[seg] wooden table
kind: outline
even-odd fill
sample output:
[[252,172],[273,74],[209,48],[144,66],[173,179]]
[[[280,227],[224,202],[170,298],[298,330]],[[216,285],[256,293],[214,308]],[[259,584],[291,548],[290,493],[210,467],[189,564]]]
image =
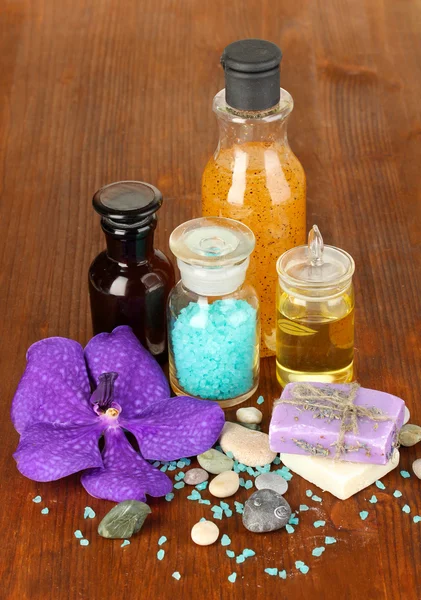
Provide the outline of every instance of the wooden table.
[[[294,510],[303,502],[311,505],[293,534],[252,535],[245,530],[238,515],[220,522],[221,531],[230,535],[235,553],[251,547],[257,555],[237,565],[219,544],[203,549],[190,542],[191,525],[210,513],[209,508],[186,500],[187,490],[180,490],[172,502],[152,501],[153,513],[142,531],[127,548],[96,535],[97,523],[113,504],[88,497],[76,477],[40,485],[20,476],[11,457],[19,439],[9,420],[10,402],[25,365],[26,347],[44,336],[66,336],[86,343],[91,334],[87,287],[87,266],[104,244],[97,216],[91,208],[92,193],[103,184],[125,178],[151,181],[165,193],[165,208],[161,210],[158,243],[165,250],[172,227],[200,212],[200,178],[205,162],[217,143],[217,128],[211,109],[212,97],[224,84],[218,57],[226,44],[242,37],[264,37],[283,47],[282,85],[292,93],[296,103],[289,130],[291,143],[308,173],[308,225],[317,222],[327,242],[347,249],[357,263],[357,355],[359,380],[365,386],[386,390],[405,398],[415,423],[421,418],[421,277],[421,43],[421,0],[317,0],[226,2],[219,0],[99,0],[1,0],[0,95],[1,284],[0,288],[1,392],[5,415],[1,422],[1,598],[36,600],[166,598],[416,599],[421,597],[421,524],[413,524],[412,516],[421,513],[421,482],[414,477],[403,479],[397,470],[386,477],[384,492],[374,487],[342,503],[326,492],[320,505],[307,499],[304,491],[311,486],[295,475],[286,496]],[[267,428],[272,401],[279,393],[272,360],[263,361],[261,387]],[[400,468],[409,469],[421,448],[402,449]],[[338,539],[319,559],[310,550],[322,544],[326,534]],[[164,561],[156,560],[159,536],[168,536]],[[286,568],[287,580],[266,575],[265,567]],[[81,528],[91,545],[81,547],[72,532]],[[307,576],[296,571],[296,559],[311,566]],[[86,504],[97,512],[97,519],[83,521]],[[324,529],[314,529],[315,519],[327,520]],[[239,575],[234,585],[226,579],[234,570]],[[400,510],[406,502],[412,508],[409,516]],[[244,501],[249,493],[242,489],[236,499]],[[363,509],[370,513],[364,522],[358,515]],[[402,490],[402,499],[393,498],[394,489]],[[175,570],[182,574],[180,582],[170,576]],[[51,509],[47,516],[39,512],[44,504]],[[367,503],[374,491],[378,504]],[[43,504],[30,501],[40,493]]]

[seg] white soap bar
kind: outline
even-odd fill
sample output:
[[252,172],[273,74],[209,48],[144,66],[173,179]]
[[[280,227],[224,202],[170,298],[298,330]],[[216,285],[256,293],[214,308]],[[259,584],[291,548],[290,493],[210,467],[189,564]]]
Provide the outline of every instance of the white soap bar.
[[294,454],[280,454],[280,460],[292,471],[323,490],[328,491],[338,498],[344,500],[377,481],[399,465],[399,451],[395,449],[390,461],[385,465],[337,461],[332,459]]

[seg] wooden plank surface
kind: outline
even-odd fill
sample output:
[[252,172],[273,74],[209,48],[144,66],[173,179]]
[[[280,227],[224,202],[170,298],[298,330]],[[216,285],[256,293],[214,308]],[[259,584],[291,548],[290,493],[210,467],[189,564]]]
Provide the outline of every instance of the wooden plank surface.
[[[396,394],[406,399],[414,422],[420,421],[421,285],[421,0],[267,0],[225,3],[220,0],[57,0],[1,0],[0,43],[0,297],[1,397],[5,413],[0,425],[1,513],[2,551],[0,565],[1,597],[6,599],[187,598],[267,598],[416,599],[421,597],[421,524],[414,524],[411,517],[421,513],[421,482],[413,476],[404,480],[396,470],[385,478],[386,490],[370,489],[343,503],[325,492],[321,505],[306,499],[307,483],[295,476],[286,497],[295,510],[301,502],[311,505],[293,534],[252,535],[245,530],[238,515],[220,522],[221,531],[230,535],[235,553],[251,547],[257,554],[241,565],[228,558],[220,544],[203,550],[190,543],[190,529],[210,508],[186,500],[187,490],[180,490],[172,502],[152,501],[153,515],[128,548],[96,536],[97,520],[83,521],[84,506],[91,505],[100,517],[113,505],[88,497],[75,476],[55,483],[38,484],[20,477],[11,456],[19,439],[8,418],[11,399],[25,364],[25,351],[30,344],[47,335],[69,336],[85,344],[91,334],[87,289],[88,264],[104,245],[98,219],[91,209],[91,194],[104,183],[127,178],[146,180],[161,188],[166,201],[160,216],[158,244],[165,251],[171,228],[200,212],[200,176],[218,138],[211,107],[212,97],[224,85],[218,58],[225,44],[243,37],[262,37],[278,43],[283,48],[282,85],[292,93],[296,103],[289,128],[290,142],[307,171],[309,225],[317,221],[327,242],[347,249],[356,259],[357,317],[356,355],[360,383]],[[279,393],[272,359],[263,362],[260,391],[264,396],[265,428],[269,422],[271,403]],[[338,539],[319,559],[311,556],[311,549],[322,544],[326,534]],[[420,448],[402,449],[401,468],[409,469]],[[160,534],[168,537],[166,557],[161,563],[156,558]],[[286,581],[266,575],[265,567],[286,568]],[[44,517],[31,499],[39,493],[51,512]],[[81,528],[91,545],[80,547],[72,532]],[[311,566],[307,576],[295,570],[295,559]],[[327,520],[323,530],[312,527],[315,519]],[[226,579],[234,570],[239,574],[235,585]],[[405,502],[412,508],[410,516],[401,512]],[[361,521],[359,511],[369,510],[368,520]],[[236,499],[244,501],[249,493],[242,489]],[[170,576],[176,569],[182,576],[178,583]],[[403,492],[401,499],[393,498],[395,488]],[[367,503],[376,492],[378,504]]]

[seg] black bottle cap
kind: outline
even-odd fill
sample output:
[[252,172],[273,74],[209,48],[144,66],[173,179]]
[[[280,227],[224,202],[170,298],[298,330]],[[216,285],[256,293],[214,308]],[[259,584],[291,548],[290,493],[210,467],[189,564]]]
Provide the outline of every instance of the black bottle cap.
[[268,41],[257,39],[246,39],[233,42],[224,49],[221,60],[225,73],[225,83],[226,101],[229,106],[238,110],[257,111],[266,110],[277,105],[280,99],[280,64],[282,57],[282,52],[276,44]]
[[161,192],[156,188],[150,184],[137,181],[122,181],[107,185],[98,190],[93,197],[93,206],[96,212],[102,216],[102,223],[115,226],[122,229],[127,229],[136,228],[154,223],[156,219],[155,214],[161,206],[163,200]]

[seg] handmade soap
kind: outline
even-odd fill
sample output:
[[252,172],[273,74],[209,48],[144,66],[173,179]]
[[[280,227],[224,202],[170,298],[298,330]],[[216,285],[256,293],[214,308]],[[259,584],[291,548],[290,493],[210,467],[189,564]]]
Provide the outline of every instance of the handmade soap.
[[273,412],[269,433],[269,441],[271,449],[280,453],[337,458],[347,461],[385,465],[390,458],[397,443],[397,435],[403,423],[404,415],[404,401],[390,394],[360,387],[356,384],[291,383],[286,386]]
[[339,499],[344,500],[372,484],[399,465],[399,451],[395,449],[391,459],[384,465],[367,464],[332,460],[315,456],[311,457],[295,454],[281,454],[281,460],[284,465],[291,469],[292,471],[323,490],[328,491]]

